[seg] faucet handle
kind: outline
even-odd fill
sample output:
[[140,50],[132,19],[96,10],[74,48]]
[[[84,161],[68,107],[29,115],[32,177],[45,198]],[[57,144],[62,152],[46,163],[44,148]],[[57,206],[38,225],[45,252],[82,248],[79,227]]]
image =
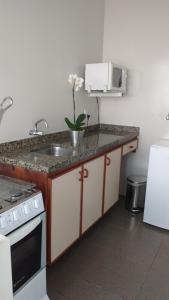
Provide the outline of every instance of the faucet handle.
[[42,132],[38,131],[34,130],[36,129],[32,129],[29,131],[29,135],[41,135],[39,136],[43,135],[43,132],[41,131]]

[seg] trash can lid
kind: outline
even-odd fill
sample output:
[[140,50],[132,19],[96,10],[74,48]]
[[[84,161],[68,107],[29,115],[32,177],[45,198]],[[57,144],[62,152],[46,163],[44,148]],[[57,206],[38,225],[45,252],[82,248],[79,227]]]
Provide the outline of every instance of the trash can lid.
[[127,179],[127,180],[137,184],[138,182],[138,184],[141,183],[146,183],[147,179],[147,177],[143,175],[130,175],[132,176],[128,176]]

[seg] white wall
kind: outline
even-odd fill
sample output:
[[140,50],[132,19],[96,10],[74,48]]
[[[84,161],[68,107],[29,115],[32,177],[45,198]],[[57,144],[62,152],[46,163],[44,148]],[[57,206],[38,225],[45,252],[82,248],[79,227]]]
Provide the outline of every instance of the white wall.
[[[0,142],[8,141],[28,137],[28,132],[32,127],[35,121],[42,117],[46,118],[50,127],[48,132],[60,131],[66,128],[64,120],[64,116],[72,117],[72,103],[71,88],[67,81],[69,73],[77,73],[83,77],[85,63],[101,60],[102,56],[104,9],[104,0],[43,0],[0,0],[0,100],[7,95],[11,95],[14,99],[14,105],[5,115],[0,126]],[[95,101],[89,99],[83,91],[76,93],[77,99],[77,110],[83,113],[84,106],[90,114],[91,112],[91,123],[95,123],[97,117]]]
[[133,174],[136,173],[146,173],[148,161],[148,157],[150,145],[160,138],[165,136],[169,136],[169,122],[164,119],[169,110],[169,40],[168,36],[169,24],[169,19],[168,15],[169,7],[169,1],[151,0],[106,0],[105,14],[104,35],[103,61],[112,61],[124,65],[129,69],[128,88],[128,95],[120,99],[103,99],[101,105],[101,121],[107,123],[131,125],[140,127],[140,140],[139,149],[136,154],[130,156],[127,160],[127,173]]

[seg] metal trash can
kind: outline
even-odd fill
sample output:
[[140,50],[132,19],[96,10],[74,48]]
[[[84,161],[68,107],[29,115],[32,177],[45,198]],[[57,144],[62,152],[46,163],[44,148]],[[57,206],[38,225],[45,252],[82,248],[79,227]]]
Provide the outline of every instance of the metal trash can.
[[144,208],[145,197],[146,187],[147,176],[137,175],[127,176],[127,184],[126,199],[125,203],[126,209],[133,213],[138,213],[143,212]]

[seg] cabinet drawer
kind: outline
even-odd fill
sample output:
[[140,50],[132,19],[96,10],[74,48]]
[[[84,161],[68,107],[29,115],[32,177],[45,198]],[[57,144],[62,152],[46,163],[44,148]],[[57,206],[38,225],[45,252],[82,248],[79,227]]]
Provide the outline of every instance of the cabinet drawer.
[[126,145],[123,146],[122,154],[123,156],[137,149],[138,141],[139,140],[135,140],[131,142],[126,144]]

